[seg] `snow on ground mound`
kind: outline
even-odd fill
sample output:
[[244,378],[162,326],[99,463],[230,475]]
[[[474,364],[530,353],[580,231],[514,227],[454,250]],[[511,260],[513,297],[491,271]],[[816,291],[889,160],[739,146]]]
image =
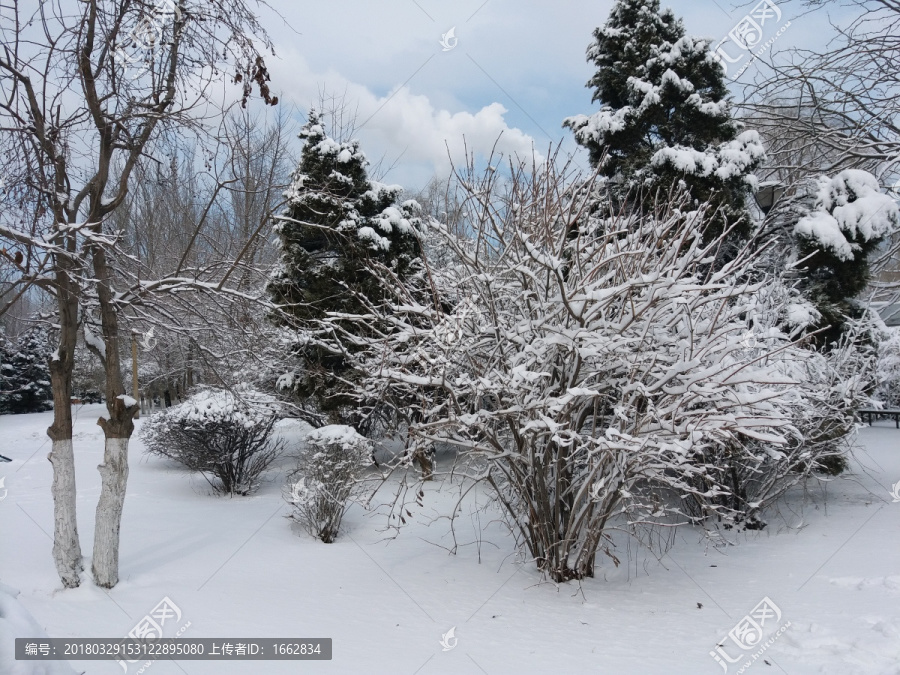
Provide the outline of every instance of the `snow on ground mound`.
[[47,637],[46,633],[17,599],[19,591],[0,582],[0,654],[0,664],[4,675],[74,675],[75,671],[64,661],[15,661],[15,637],[29,637],[40,638]]
[[[780,513],[763,532],[729,533],[719,545],[698,545],[698,533],[690,528],[679,529],[663,561],[620,538],[614,541],[620,566],[604,554],[594,578],[562,585],[543,583],[532,562],[520,563],[513,556],[515,542],[476,487],[460,502],[460,481],[421,483],[422,497],[396,538],[385,536],[386,509],[367,511],[354,503],[344,517],[345,533],[328,545],[297,532],[286,519],[294,507],[284,499],[290,461],[250,499],[215,499],[180,478],[181,470],[156,457],[145,458],[139,437],[129,445],[131,468],[123,517],[120,584],[107,594],[86,579],[79,589],[61,590],[51,555],[51,542],[35,523],[53,527],[52,468],[45,459],[52,412],[3,417],[4,453],[14,460],[6,482],[9,494],[0,504],[0,542],[15,542],[16,549],[0,548],[0,578],[24,591],[0,596],[0,674],[73,672],[60,662],[43,662],[52,669],[34,670],[31,662],[15,662],[10,652],[14,636],[105,637],[125,635],[166,596],[179,606],[192,627],[186,637],[234,638],[243,637],[323,636],[334,638],[334,660],[308,672],[458,674],[601,673],[687,675],[724,673],[711,654],[718,644],[731,660],[726,674],[735,675],[749,661],[746,675],[900,675],[900,606],[897,586],[900,552],[895,540],[900,503],[894,503],[889,487],[900,479],[900,432],[886,419],[859,430],[859,449],[848,474],[829,480],[827,509],[819,489],[801,490],[787,497]],[[79,525],[83,547],[90,543],[104,447],[96,419],[106,411],[103,404],[76,407],[75,438]],[[161,659],[146,671],[149,675],[297,675],[297,661],[236,662],[196,661],[174,663]],[[752,612],[765,597],[779,608],[786,630],[774,640],[775,622],[755,647],[743,649],[736,642],[756,620]],[[71,665],[92,675],[136,675],[140,664],[124,673],[116,661],[77,661]],[[308,425],[298,420],[281,420],[277,431],[302,446]],[[458,508],[455,555],[447,555],[455,542],[445,516]],[[320,429],[324,437],[355,438],[350,429]],[[457,646],[447,651],[441,640],[453,626]],[[438,470],[449,470],[452,454],[438,455]],[[397,484],[388,484],[382,500],[391,499]]]
[[357,447],[362,447],[368,444],[368,440],[351,427],[346,425],[328,425],[315,430],[307,436],[307,441],[310,445],[321,446],[339,445],[342,449],[351,449]]

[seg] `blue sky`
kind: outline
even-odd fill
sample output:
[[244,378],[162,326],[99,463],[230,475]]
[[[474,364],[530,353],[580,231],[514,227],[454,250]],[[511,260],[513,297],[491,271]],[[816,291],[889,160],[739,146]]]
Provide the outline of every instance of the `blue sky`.
[[[304,114],[322,89],[345,94],[365,124],[356,134],[368,156],[400,160],[385,180],[419,188],[435,173],[448,171],[447,143],[455,159],[462,155],[462,136],[477,153],[488,151],[502,131],[501,151],[530,155],[532,145],[545,155],[549,143],[564,140],[564,148],[574,149],[570,136],[560,125],[566,116],[596,110],[584,85],[593,72],[584,58],[594,28],[606,21],[613,0],[544,2],[533,0],[386,0],[376,3],[359,0],[333,0],[317,3],[272,0],[272,6],[282,17],[266,11],[262,18],[276,44],[277,58],[270,60],[274,88],[280,92],[283,102]],[[760,1],[733,4],[723,0],[679,0],[667,3],[684,21],[689,34],[720,40]],[[825,12],[804,16],[797,1],[778,3],[782,15],[776,27],[764,29],[764,40],[789,19],[792,24],[778,40],[776,47],[823,47],[831,32]],[[456,40],[444,41],[453,48],[444,51],[440,38],[453,27]],[[739,97],[740,83],[753,77],[753,65],[732,88]]]

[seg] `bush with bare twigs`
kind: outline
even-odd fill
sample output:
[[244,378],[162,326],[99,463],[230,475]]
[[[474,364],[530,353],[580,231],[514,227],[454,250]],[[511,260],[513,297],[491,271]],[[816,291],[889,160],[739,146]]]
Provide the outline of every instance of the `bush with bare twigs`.
[[271,437],[276,418],[275,410],[266,397],[247,389],[234,392],[226,390],[204,389],[192,396],[185,402],[153,415],[144,423],[141,433],[148,452],[172,459],[201,474],[216,492],[231,495],[246,495],[258,489],[260,476],[283,451],[282,441],[273,441]]
[[370,441],[356,432],[353,428],[345,425],[329,425],[313,431],[306,439],[306,446],[300,454],[297,470],[293,473],[289,484],[290,494],[288,498],[293,507],[292,518],[303,526],[310,535],[320,539],[325,543],[332,543],[338,535],[343,517],[355,497],[361,493],[363,471],[372,461],[372,449]]

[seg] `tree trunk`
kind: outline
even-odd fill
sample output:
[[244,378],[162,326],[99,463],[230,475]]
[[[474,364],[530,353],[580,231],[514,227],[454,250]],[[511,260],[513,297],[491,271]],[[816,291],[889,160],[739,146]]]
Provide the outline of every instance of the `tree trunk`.
[[102,482],[100,498],[97,504],[92,569],[95,583],[104,588],[112,588],[118,583],[118,569],[120,526],[128,475],[128,449],[130,436],[134,427],[132,418],[138,406],[127,407],[122,398],[115,398],[110,410],[111,420],[100,418],[97,423],[103,428],[106,438],[103,464],[98,466]]
[[56,285],[59,327],[59,346],[50,363],[51,386],[54,404],[54,422],[46,431],[52,442],[48,458],[53,468],[53,477],[51,490],[54,502],[54,533],[53,556],[60,579],[66,588],[74,588],[80,585],[79,573],[84,569],[77,528],[75,471],[72,439],[71,378],[77,333],[77,321],[78,305],[73,282],[69,273],[72,263],[61,257],[57,263]]
[[[132,361],[132,395],[135,400],[140,401],[141,398],[139,386],[138,365],[138,356],[137,337],[135,333],[132,333],[131,341]],[[135,415],[135,419],[140,418],[140,405],[138,411]]]
[[193,364],[193,358],[192,354],[193,350],[193,343],[189,341],[187,352],[187,366],[185,380],[185,392],[186,394],[192,390],[194,383],[194,376],[192,364]]
[[128,475],[128,443],[134,428],[133,419],[139,409],[137,401],[131,400],[126,403],[119,356],[119,340],[117,310],[113,302],[112,283],[112,270],[107,260],[106,253],[99,245],[92,250],[94,276],[98,280],[97,289],[105,351],[104,366],[106,381],[106,403],[110,419],[99,418],[98,422],[105,434],[104,462],[97,467],[101,475],[101,491],[96,513],[92,571],[96,585],[112,589],[118,582],[119,533]]

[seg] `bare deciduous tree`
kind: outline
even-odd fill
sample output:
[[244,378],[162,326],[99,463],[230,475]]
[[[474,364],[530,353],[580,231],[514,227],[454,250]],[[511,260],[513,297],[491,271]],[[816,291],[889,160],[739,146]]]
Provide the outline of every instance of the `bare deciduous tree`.
[[254,83],[268,103],[277,103],[268,90],[266,66],[255,41],[271,46],[249,5],[241,0],[220,0],[189,6],[181,0],[165,3],[86,0],[73,9],[42,2],[35,8],[17,1],[3,7],[0,106],[3,132],[20,151],[23,181],[39,193],[41,207],[47,213],[41,238],[12,227],[3,227],[2,236],[50,259],[48,279],[40,280],[56,297],[60,343],[50,366],[54,398],[54,423],[48,431],[54,446],[49,456],[54,468],[53,492],[55,507],[54,559],[64,586],[78,586],[82,564],[75,519],[75,492],[70,393],[74,351],[85,280],[95,300],[102,331],[87,342],[104,363],[108,417],[100,420],[106,439],[94,540],[93,573],[96,584],[107,588],[117,584],[119,530],[128,471],[127,450],[137,404],[124,395],[120,358],[120,303],[112,250],[120,234],[110,229],[109,218],[127,198],[136,170],[162,130],[178,128],[202,131],[203,118],[226,69],[243,85],[243,102],[247,101]]
[[[895,176],[900,162],[900,127],[897,98],[900,93],[900,37],[895,29],[900,17],[900,4],[894,0],[848,0],[843,4],[857,15],[848,25],[832,24],[835,34],[825,51],[794,48],[774,53],[769,59],[766,68],[757,69],[756,80],[747,87],[743,108],[769,124],[779,139],[767,147],[767,152],[776,166],[806,175],[813,173],[833,174],[847,168],[860,168],[886,177]],[[803,0],[802,4],[814,9],[833,4],[822,0]]]

